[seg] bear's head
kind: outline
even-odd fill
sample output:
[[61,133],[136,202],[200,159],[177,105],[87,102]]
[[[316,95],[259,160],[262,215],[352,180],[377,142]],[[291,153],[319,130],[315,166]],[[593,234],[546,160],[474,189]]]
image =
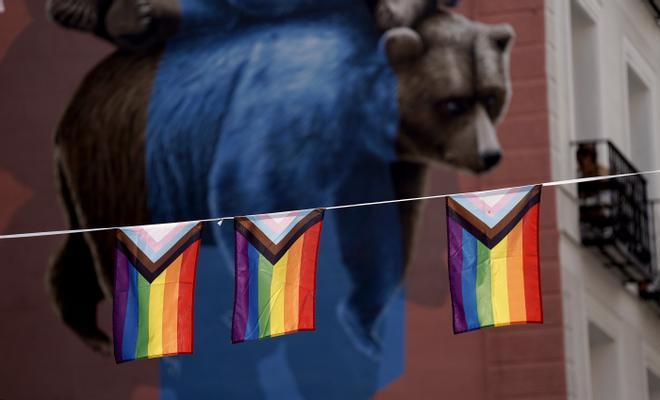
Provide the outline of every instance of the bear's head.
[[413,161],[442,162],[475,172],[483,172],[493,167],[501,159],[501,149],[497,136],[495,126],[505,114],[511,97],[511,86],[509,72],[509,56],[515,33],[509,24],[489,25],[476,22],[445,10],[439,12],[423,20],[413,29],[405,27],[390,29],[384,36],[384,46],[389,61],[398,77],[399,84],[398,91],[400,114],[400,130],[397,142],[397,150],[401,159]]

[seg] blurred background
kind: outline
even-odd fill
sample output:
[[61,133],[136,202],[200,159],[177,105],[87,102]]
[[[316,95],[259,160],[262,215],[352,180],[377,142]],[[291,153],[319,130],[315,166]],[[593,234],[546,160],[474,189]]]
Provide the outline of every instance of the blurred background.
[[[650,175],[601,183],[562,186],[544,190],[541,218],[541,273],[545,322],[542,326],[514,326],[453,336],[446,266],[445,211],[441,200],[427,203],[411,269],[406,277],[402,319],[401,354],[370,394],[379,399],[419,398],[504,399],[660,399],[660,296],[656,295],[660,238],[660,178]],[[514,26],[518,36],[512,53],[511,68],[514,95],[510,109],[498,130],[504,154],[501,164],[487,175],[473,176],[445,168],[434,168],[428,192],[435,194],[512,186],[560,179],[660,169],[660,1],[652,0],[463,0],[457,11],[470,18],[489,23],[506,22]],[[94,37],[62,29],[46,19],[43,0],[5,0],[5,11],[0,14],[0,233],[11,233],[63,229],[66,225],[56,192],[53,162],[53,130],[83,75],[113,48]],[[119,365],[91,351],[56,318],[44,285],[47,262],[62,237],[0,241],[2,276],[0,280],[0,355],[0,399],[175,398],[162,374],[168,361],[150,360]],[[111,328],[111,303],[105,300],[99,311],[99,323],[108,332]]]

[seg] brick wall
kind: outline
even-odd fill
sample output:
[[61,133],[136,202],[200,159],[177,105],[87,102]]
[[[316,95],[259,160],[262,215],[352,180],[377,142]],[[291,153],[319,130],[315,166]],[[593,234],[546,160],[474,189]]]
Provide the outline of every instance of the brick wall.
[[[89,36],[62,29],[46,19],[43,0],[5,0],[6,11],[0,17],[0,233],[11,233],[59,229],[66,225],[56,192],[52,148],[54,129],[82,76],[110,50],[109,46]],[[106,399],[157,398],[158,364],[136,363],[118,369],[110,358],[100,356],[92,352],[62,324],[53,311],[45,284],[45,272],[50,258],[64,237],[42,238],[0,241],[0,252],[4,277],[0,283],[0,313],[5,319],[0,326],[3,362],[0,366],[0,399]],[[111,326],[111,302],[106,301],[100,310],[99,321],[108,333]]]
[[[547,190],[542,204],[542,279],[546,322],[544,326],[504,328],[455,336],[451,333],[451,314],[446,268],[446,242],[443,201],[428,202],[421,233],[421,241],[406,283],[407,294],[406,369],[404,376],[384,390],[380,398],[508,399],[512,398],[565,399],[562,326],[554,194]],[[82,75],[108,48],[94,39],[61,30],[45,20],[42,0],[8,2],[6,12],[0,19],[0,73],[5,91],[13,91],[23,96],[2,96],[0,132],[6,133],[0,159],[0,230],[15,232],[62,227],[63,222],[53,187],[51,135],[62,108]],[[13,382],[4,382],[2,397],[19,398],[68,393],[67,397],[154,398],[158,379],[154,364],[138,364],[115,368],[104,359],[91,353],[57,321],[49,305],[42,278],[48,258],[59,239],[36,240],[0,244],[5,264],[21,272],[3,289],[1,299],[7,310],[24,310],[13,319],[11,329],[0,330],[4,342],[18,344],[5,350],[5,366],[0,375],[14,377]],[[463,0],[461,13],[486,22],[511,22],[519,33],[512,62],[515,95],[509,115],[499,129],[505,152],[504,161],[494,173],[478,178],[458,174],[446,168],[434,172],[429,192],[444,193],[550,180],[548,117],[544,52],[543,2],[539,0]],[[49,335],[29,336],[45,328]],[[39,92],[39,103],[26,87]],[[109,315],[109,304],[105,305],[100,315]],[[28,346],[35,358],[24,351]]]
[[[451,310],[446,271],[446,235],[437,229],[444,226],[444,208],[441,201],[427,204],[418,248],[425,249],[416,253],[407,280],[407,324],[406,369],[403,377],[380,393],[381,399],[410,398],[511,399],[566,399],[562,317],[555,196],[553,190],[545,189],[542,201],[541,226],[542,287],[545,324],[541,326],[519,326],[494,329],[454,336],[451,332]],[[464,0],[459,11],[469,17],[488,23],[508,22],[516,28],[517,36],[511,63],[514,95],[509,113],[498,130],[505,154],[502,162],[492,173],[478,177],[455,173],[449,170],[435,171],[429,191],[433,193],[476,190],[551,181],[550,144],[545,64],[544,0]]]

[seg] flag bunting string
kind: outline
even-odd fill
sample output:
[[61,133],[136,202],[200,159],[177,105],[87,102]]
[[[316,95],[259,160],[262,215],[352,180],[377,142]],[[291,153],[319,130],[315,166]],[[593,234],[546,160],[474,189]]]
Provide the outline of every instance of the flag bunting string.
[[[552,181],[500,188],[477,191],[432,195],[410,198],[397,199],[329,206],[327,207],[315,207],[327,210],[338,210],[343,209],[391,204],[437,199],[462,195],[471,193],[482,194],[525,187],[532,185],[541,185],[545,187],[559,186],[589,182],[655,174],[660,173],[660,169],[638,172],[607,175]],[[33,232],[0,235],[0,240],[5,239],[14,239],[51,236],[81,233],[89,233],[121,229],[127,229],[137,227],[135,226],[119,226],[49,231]],[[228,220],[233,220],[237,216],[230,216],[226,217],[222,217],[185,221],[175,221],[167,223],[218,222]],[[274,216],[302,210],[292,210],[269,213]]]

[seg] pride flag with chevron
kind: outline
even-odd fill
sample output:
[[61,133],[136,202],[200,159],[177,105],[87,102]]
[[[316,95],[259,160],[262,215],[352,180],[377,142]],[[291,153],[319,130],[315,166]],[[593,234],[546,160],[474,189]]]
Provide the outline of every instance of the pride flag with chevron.
[[453,310],[453,323],[454,333],[461,333],[486,327],[543,322],[540,286],[539,253],[539,231],[538,227],[541,190],[541,185],[453,196],[447,197],[448,249],[449,276]]
[[184,354],[191,354],[193,349],[193,315],[195,278],[201,235],[202,223],[196,222],[164,224],[117,229],[116,261],[113,316],[113,327],[115,359],[118,363],[143,358],[151,358]]
[[315,329],[315,303],[317,258],[324,213],[323,209],[317,209],[274,214],[235,218],[236,257],[235,292],[232,329],[232,342],[236,343]]

